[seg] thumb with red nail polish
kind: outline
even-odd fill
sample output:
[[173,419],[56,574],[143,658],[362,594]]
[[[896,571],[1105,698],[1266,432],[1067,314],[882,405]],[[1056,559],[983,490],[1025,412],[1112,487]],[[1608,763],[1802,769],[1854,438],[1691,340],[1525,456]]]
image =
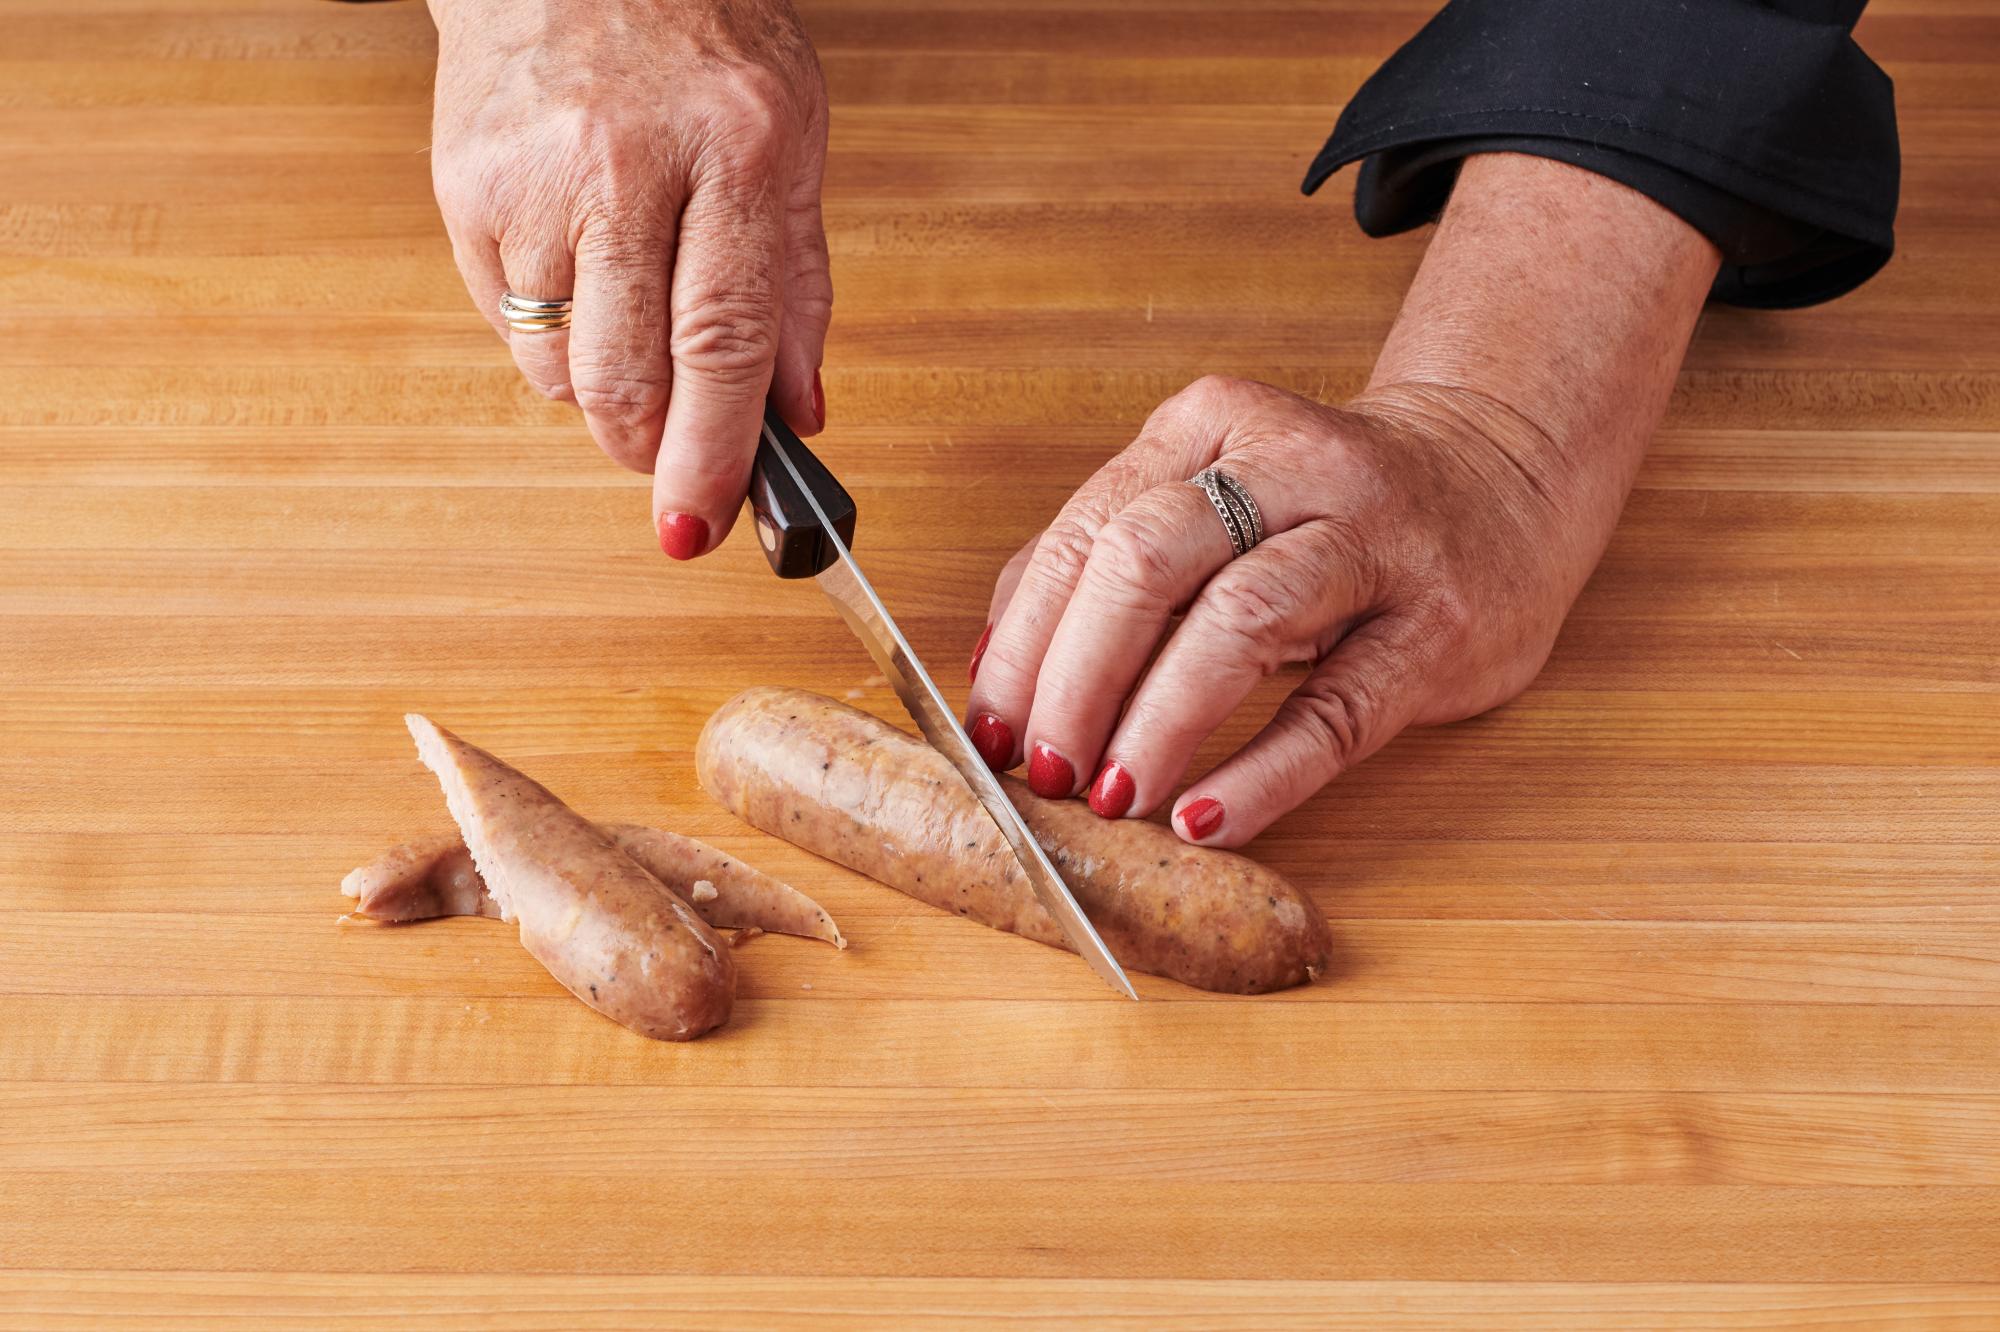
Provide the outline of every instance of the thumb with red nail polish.
[[661,515],[658,525],[658,539],[663,552],[677,561],[691,560],[706,550],[709,538],[708,522],[698,516],[684,513],[666,513]]

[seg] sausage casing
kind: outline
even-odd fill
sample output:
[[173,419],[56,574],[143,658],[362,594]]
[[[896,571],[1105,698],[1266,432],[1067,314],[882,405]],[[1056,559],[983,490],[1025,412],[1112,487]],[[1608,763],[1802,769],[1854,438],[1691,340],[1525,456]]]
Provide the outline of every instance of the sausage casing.
[[[1068,947],[1059,927],[1044,911],[996,826],[945,758],[922,741],[842,703],[800,690],[762,687],[744,691],[719,709],[705,725],[696,750],[698,780],[710,794],[745,821],[935,906],[1052,946]],[[1307,897],[1275,872],[1235,853],[1189,846],[1164,827],[1140,820],[1100,820],[1080,800],[1046,801],[1009,777],[1002,783],[1113,953],[1124,966],[1213,991],[1255,994],[1305,983],[1324,969],[1330,948],[1326,922]]]
[[[847,943],[829,914],[803,893],[700,841],[667,830],[630,824],[599,824],[599,828],[627,856],[689,904],[709,926],[815,938],[845,949]],[[484,916],[499,920],[501,915],[460,835],[455,831],[428,835],[396,846],[345,876],[341,892],[356,901],[353,911],[358,917],[385,922],[411,922],[450,916]]]
[[619,849],[610,837],[531,778],[415,714],[405,717],[421,759],[439,779],[450,812],[503,919],[517,922],[522,946],[580,1000],[626,1027],[655,1039],[691,1039],[725,1022],[733,1005],[735,973],[731,951],[689,905]]

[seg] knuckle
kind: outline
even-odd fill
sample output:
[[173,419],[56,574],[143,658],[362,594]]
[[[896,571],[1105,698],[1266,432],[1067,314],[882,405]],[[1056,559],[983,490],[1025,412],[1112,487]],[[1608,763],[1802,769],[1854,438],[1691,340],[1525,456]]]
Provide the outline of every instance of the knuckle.
[[1186,408],[1198,412],[1217,412],[1226,410],[1243,396],[1248,381],[1229,376],[1210,374],[1201,377],[1191,383],[1177,396]]
[[740,293],[728,300],[698,302],[692,310],[676,318],[670,349],[674,363],[732,383],[750,383],[767,373],[776,353],[776,311],[768,299]]
[[1308,753],[1322,754],[1336,770],[1345,771],[1360,751],[1378,707],[1356,680],[1341,681],[1309,681],[1294,694],[1288,704],[1295,724],[1308,734],[1312,747],[1300,753],[1299,762],[1309,762]]
[[795,94],[775,71],[760,66],[740,65],[718,71],[712,80],[705,114],[707,138],[718,153],[717,165],[725,170],[766,172],[781,159],[800,130]]
[[833,291],[823,266],[812,271],[788,275],[786,286],[787,318],[798,322],[803,328],[824,330],[831,322],[833,307]]
[[1176,569],[1171,546],[1147,519],[1127,513],[1113,518],[1098,531],[1089,556],[1089,571],[1122,601],[1146,608],[1170,606]]
[[720,82],[729,103],[738,120],[748,131],[763,137],[775,138],[786,129],[794,113],[794,94],[788,81],[776,71],[761,64],[735,65],[723,73]]
[[666,238],[663,228],[648,222],[643,214],[604,208],[601,203],[591,205],[576,219],[572,247],[583,263],[616,275],[618,280],[628,285],[623,295],[638,311],[621,311],[617,327],[622,335],[637,337],[642,330],[633,326],[635,318],[658,319],[664,316],[663,294],[657,294],[650,280],[659,270],[665,256]]
[[1185,756],[1191,756],[1212,733],[1211,727],[1191,709],[1154,696],[1153,691],[1141,689],[1118,726],[1119,734],[1143,737],[1151,753],[1183,756],[1181,763],[1169,767],[1163,775],[1176,780],[1185,767]]
[[1247,381],[1229,376],[1210,374],[1197,379],[1160,404],[1148,419],[1146,433],[1231,419],[1238,416],[1252,385]]
[[633,230],[632,219],[650,214],[635,205],[654,196],[661,190],[662,158],[653,129],[613,113],[587,109],[574,114],[566,129],[562,153],[567,171],[574,173],[576,197],[587,206],[610,207],[615,222],[608,228],[613,234]]
[[1270,670],[1288,659],[1292,636],[1291,622],[1294,609],[1291,596],[1284,590],[1257,577],[1226,572],[1211,582],[1205,593],[1223,629],[1250,647],[1256,657]]
[[1427,599],[1426,616],[1432,636],[1446,644],[1458,644],[1471,637],[1474,627],[1474,613],[1470,604],[1457,588],[1448,583],[1443,583],[1431,590]]
[[668,384],[648,378],[595,372],[578,375],[571,386],[576,402],[588,416],[602,423],[623,428],[637,428],[657,419],[664,412],[668,398]]
[[1089,561],[1093,545],[1093,533],[1072,515],[1061,515],[1043,534],[1035,546],[1032,562],[1040,565],[1046,576],[1065,584],[1072,584],[1080,578]]

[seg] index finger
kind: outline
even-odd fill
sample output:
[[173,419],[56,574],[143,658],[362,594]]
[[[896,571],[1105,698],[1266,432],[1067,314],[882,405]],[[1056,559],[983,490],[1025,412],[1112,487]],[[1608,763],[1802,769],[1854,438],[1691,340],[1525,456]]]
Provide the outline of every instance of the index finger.
[[1098,534],[1105,524],[1139,495],[1167,481],[1185,479],[1216,458],[1228,433],[1228,419],[1217,400],[1223,391],[1204,380],[1170,400],[1151,416],[1137,439],[1079,489],[1040,538],[1006,607],[995,621],[980,662],[969,705],[968,731],[984,759],[995,769],[1014,767],[1034,703],[1038,677],[1052,640],[1082,576]]
[[654,473],[653,511],[662,547],[676,559],[694,558],[721,543],[742,503],[758,440],[780,332],[784,252],[783,205],[773,180],[751,169],[733,168],[701,185],[684,211],[672,286],[672,392]]

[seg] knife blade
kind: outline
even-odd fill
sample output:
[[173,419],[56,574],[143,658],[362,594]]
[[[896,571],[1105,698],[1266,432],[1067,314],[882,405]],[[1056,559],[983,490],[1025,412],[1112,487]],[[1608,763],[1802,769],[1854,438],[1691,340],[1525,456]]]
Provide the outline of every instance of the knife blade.
[[[773,410],[767,411],[750,496],[759,539],[775,571],[787,577],[812,576],[868,651],[925,738],[964,779],[1007,841],[1038,899],[1076,951],[1109,986],[1136,1001],[1135,989],[989,768],[850,552],[854,505],[834,478]],[[802,521],[791,491],[803,500],[810,522]]]

